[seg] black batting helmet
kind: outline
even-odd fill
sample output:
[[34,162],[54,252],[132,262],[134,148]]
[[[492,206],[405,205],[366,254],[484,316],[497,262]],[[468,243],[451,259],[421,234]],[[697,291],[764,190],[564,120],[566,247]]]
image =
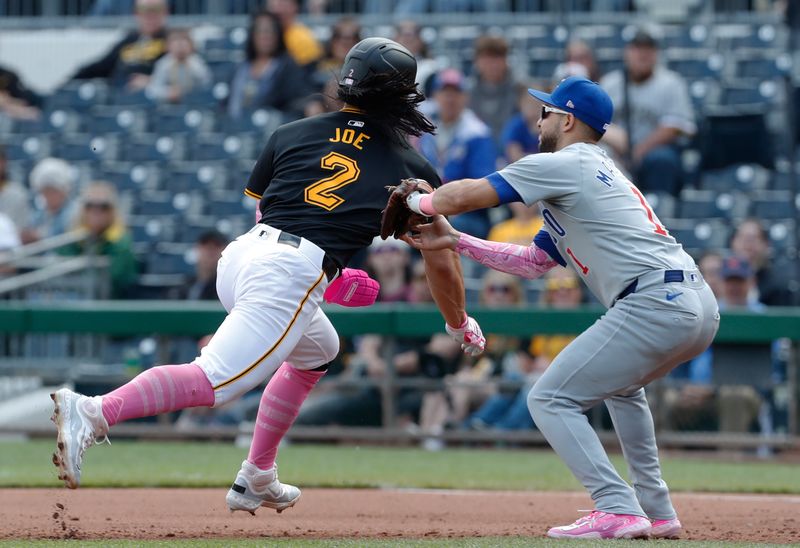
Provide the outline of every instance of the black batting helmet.
[[373,37],[362,40],[350,49],[346,57],[341,71],[339,85],[358,88],[360,83],[371,76],[382,74],[392,75],[396,73],[402,76],[403,80],[414,84],[417,66],[415,58],[407,48],[390,39]]

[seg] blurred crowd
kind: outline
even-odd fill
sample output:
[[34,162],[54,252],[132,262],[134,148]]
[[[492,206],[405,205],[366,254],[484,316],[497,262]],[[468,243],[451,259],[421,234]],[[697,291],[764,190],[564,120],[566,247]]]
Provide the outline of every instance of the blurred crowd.
[[[644,192],[677,200],[688,184],[682,155],[699,129],[685,77],[659,63],[660,43],[654,32],[642,27],[625,43],[622,66],[603,74],[591,45],[576,39],[567,43],[562,60],[547,81],[533,80],[511,63],[509,43],[502,35],[482,34],[472,44],[472,69],[469,75],[431,55],[418,22],[405,19],[395,24],[393,37],[418,57],[418,83],[429,98],[422,108],[438,128],[436,133],[414,140],[411,144],[435,166],[444,182],[464,178],[479,178],[538,149],[537,104],[526,94],[527,87],[548,88],[567,76],[580,75],[601,82],[616,106],[614,123],[601,143]],[[135,96],[156,104],[178,105],[223,83],[228,91],[215,108],[231,119],[244,118],[260,108],[281,111],[285,121],[340,109],[335,94],[338,72],[349,49],[366,36],[356,15],[343,15],[331,28],[325,44],[297,18],[303,7],[310,13],[337,12],[337,0],[266,0],[250,18],[241,59],[224,78],[214,73],[187,29],[170,27],[167,0],[96,1],[92,15],[135,14],[136,26],[100,58],[87,61],[69,80],[104,80],[114,94]],[[488,334],[487,352],[476,359],[465,357],[447,335],[435,334],[428,340],[387,340],[370,334],[348,340],[329,377],[304,407],[298,425],[381,425],[384,411],[379,384],[390,368],[397,377],[436,379],[435,388],[401,388],[397,394],[395,412],[401,425],[424,436],[425,448],[441,447],[441,433],[449,428],[514,430],[535,428],[525,402],[525,393],[572,336],[531,336],[526,339]],[[76,167],[61,158],[48,157],[35,164],[26,181],[11,179],[5,151],[0,147],[0,251],[79,229],[89,237],[59,251],[66,255],[97,254],[110,257],[111,298],[138,298],[142,258],[137,256],[117,188],[100,179],[78,186]],[[776,341],[768,357],[768,379],[760,386],[723,378],[714,369],[724,352],[714,348],[671,374],[663,419],[678,428],[717,428],[729,431],[769,430],[781,422],[776,388],[786,383],[781,341]],[[765,222],[757,217],[737,221],[729,241],[696,257],[724,310],[763,311],[765,307],[793,305],[791,259],[774,253]],[[573,308],[592,301],[573,272],[558,268],[537,285],[467,264],[469,302],[489,307],[524,307]],[[398,240],[376,241],[352,266],[366,268],[381,284],[380,302],[432,303],[419,255]],[[537,209],[514,203],[509,207],[463,214],[451,219],[457,229],[490,240],[529,244],[542,225]],[[211,229],[198,234],[192,249],[194,272],[160,296],[174,299],[215,300],[215,263],[232,235]],[[16,120],[37,120],[48,99],[31,92],[14,72],[0,67],[0,114]],[[494,0],[401,0],[392,4],[395,14],[490,9]],[[238,421],[252,412],[245,399],[240,408],[213,414],[187,415],[183,422]],[[592,2],[607,9],[631,9],[631,1]],[[384,2],[361,1],[362,13],[386,10]],[[347,379],[369,379],[373,384],[340,382]]]

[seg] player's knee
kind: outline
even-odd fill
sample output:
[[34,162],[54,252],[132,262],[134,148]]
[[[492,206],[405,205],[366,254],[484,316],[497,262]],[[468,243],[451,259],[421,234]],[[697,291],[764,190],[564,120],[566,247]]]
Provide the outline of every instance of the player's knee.
[[527,404],[529,411],[535,422],[537,422],[537,415],[540,417],[544,413],[552,406],[555,400],[553,393],[544,383],[538,382],[530,390],[527,397]]

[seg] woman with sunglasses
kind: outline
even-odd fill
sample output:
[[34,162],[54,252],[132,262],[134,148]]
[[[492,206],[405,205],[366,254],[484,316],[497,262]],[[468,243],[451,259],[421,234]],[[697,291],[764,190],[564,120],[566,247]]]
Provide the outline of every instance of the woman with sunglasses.
[[87,232],[87,238],[62,248],[61,253],[65,255],[93,255],[110,257],[110,264],[111,298],[117,299],[131,297],[131,293],[138,277],[138,265],[132,250],[132,241],[117,207],[117,196],[114,187],[106,182],[99,181],[91,183],[84,188],[81,195],[77,229]]
[[[692,259],[662,225],[644,197],[597,144],[612,121],[613,105],[606,92],[588,79],[573,76],[562,81],[550,94],[530,89],[529,93],[543,105],[539,121],[539,154],[530,155],[484,178],[453,181],[429,194],[412,193],[407,201],[411,210],[428,215],[451,215],[511,202],[538,203],[546,226],[529,246],[488,242],[454,231],[441,216],[406,241],[420,250],[449,248],[495,269],[534,279],[557,265],[572,266],[608,312],[562,351],[530,391],[527,403],[533,419],[547,440],[591,494],[597,509],[570,525],[550,528],[547,536],[559,538],[602,538],[677,537],[682,530],[660,470],[653,422],[643,387],[708,348],[720,324],[716,301]],[[634,489],[615,471],[598,437],[582,413],[600,402],[607,403],[630,471]]]

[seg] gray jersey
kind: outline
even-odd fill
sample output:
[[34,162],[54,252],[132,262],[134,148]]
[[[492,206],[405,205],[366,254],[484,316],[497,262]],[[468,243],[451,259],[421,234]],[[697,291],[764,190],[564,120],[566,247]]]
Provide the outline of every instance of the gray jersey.
[[663,226],[642,194],[620,171],[599,146],[577,142],[557,152],[533,154],[525,157],[498,172],[507,183],[515,189],[528,206],[538,202],[549,233],[565,261],[571,263],[600,302],[609,308],[616,298],[633,280],[649,271],[663,269],[691,270],[696,268],[695,263]]

